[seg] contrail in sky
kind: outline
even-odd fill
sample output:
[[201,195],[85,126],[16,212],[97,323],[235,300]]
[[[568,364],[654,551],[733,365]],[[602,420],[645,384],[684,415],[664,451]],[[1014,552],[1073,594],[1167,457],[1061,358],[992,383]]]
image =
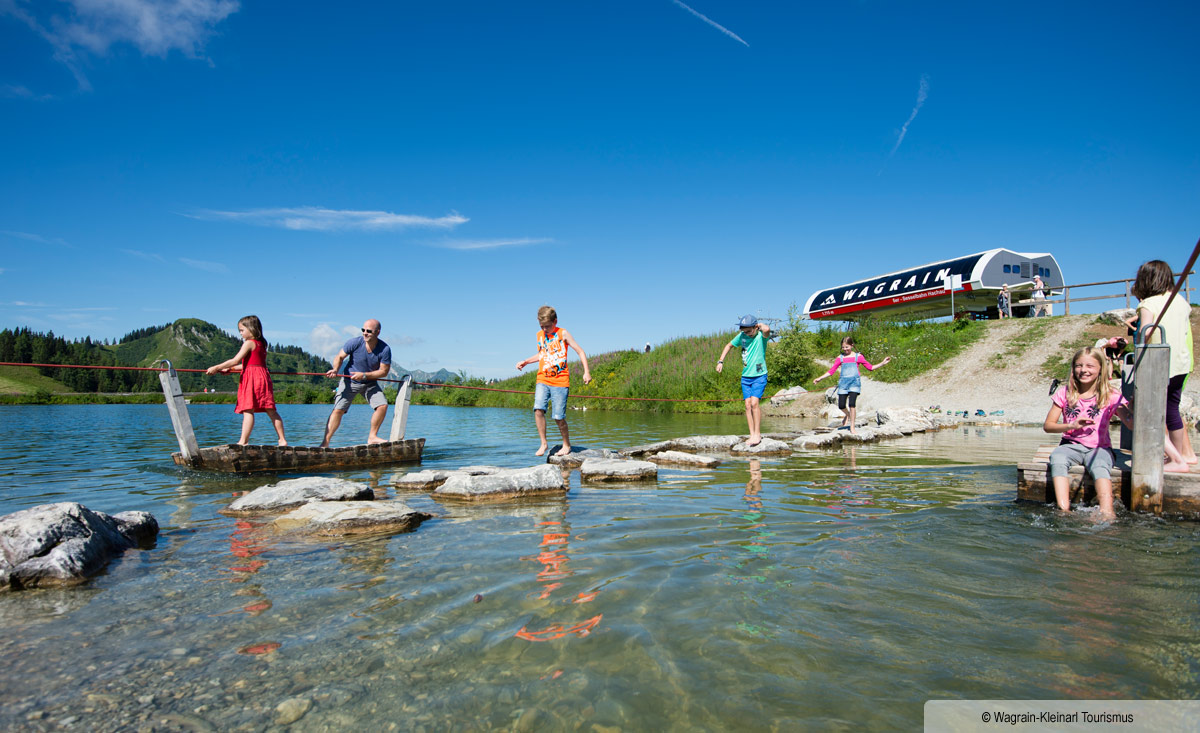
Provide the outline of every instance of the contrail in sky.
[[920,84],[916,102],[910,116],[901,129],[897,140],[888,157],[890,159],[894,154],[902,142],[910,125],[914,120],[927,97],[929,86],[929,78],[927,74],[923,74],[920,80]]
[[728,36],[748,47],[750,46],[741,37],[695,10],[679,0],[673,0],[674,3],[708,24],[712,26]]

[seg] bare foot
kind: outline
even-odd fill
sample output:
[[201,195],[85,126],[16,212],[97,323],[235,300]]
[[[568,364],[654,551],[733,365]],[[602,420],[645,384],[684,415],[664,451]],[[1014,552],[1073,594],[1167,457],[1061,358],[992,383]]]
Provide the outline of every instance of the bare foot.
[[389,442],[383,439],[376,436],[377,437],[369,437],[367,443],[370,444],[379,444]]
[[329,447],[329,443],[327,442],[323,442],[325,443],[320,444],[319,448],[324,449],[328,449]]
[[555,455],[561,457],[570,454],[571,450],[570,445],[563,445],[558,452],[555,453]]
[[235,444],[240,445],[244,446],[248,445],[248,441],[239,441],[239,442]]
[[548,448],[547,444],[542,444],[539,449],[535,452],[535,456],[541,456],[545,454]]
[[1189,457],[1185,457],[1185,462],[1189,464],[1197,464],[1200,460],[1195,454]]
[[753,447],[759,445],[761,442],[761,437],[751,437],[747,442],[747,447]]
[[1189,465],[1185,463],[1168,462],[1164,464],[1163,469],[1165,472],[1180,473],[1188,473],[1190,469]]
[[286,447],[288,444],[286,440],[282,439],[278,440],[278,445],[282,447]]

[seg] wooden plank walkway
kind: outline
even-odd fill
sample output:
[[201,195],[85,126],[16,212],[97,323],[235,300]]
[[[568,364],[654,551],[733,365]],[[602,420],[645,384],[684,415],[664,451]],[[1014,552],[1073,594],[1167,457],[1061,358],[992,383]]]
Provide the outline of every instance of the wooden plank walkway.
[[[1200,470],[1189,474],[1165,473],[1162,508],[1162,516],[1200,520]],[[1054,503],[1054,494],[1049,475],[1049,455],[1058,444],[1040,446],[1029,460],[1017,464],[1018,474],[1018,500],[1029,501],[1042,504]],[[1112,477],[1114,496],[1119,498],[1126,507],[1130,506],[1130,452],[1114,449],[1115,466]],[[1069,475],[1072,502],[1095,500],[1095,494],[1091,477],[1085,474],[1082,466],[1071,467]]]
[[192,469],[233,473],[341,470],[350,470],[371,466],[420,461],[425,438],[372,444],[364,444],[335,448],[327,448],[300,446],[246,445],[231,444],[201,449],[190,459],[185,459],[181,452],[172,453],[172,458],[177,465]]

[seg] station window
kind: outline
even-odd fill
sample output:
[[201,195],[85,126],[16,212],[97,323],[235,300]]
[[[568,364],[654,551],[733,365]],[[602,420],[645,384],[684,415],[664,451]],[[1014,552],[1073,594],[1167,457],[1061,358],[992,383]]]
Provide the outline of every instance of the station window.
[[1006,273],[1011,273],[1012,269],[1010,264],[1004,264],[1003,267],[1003,272]]

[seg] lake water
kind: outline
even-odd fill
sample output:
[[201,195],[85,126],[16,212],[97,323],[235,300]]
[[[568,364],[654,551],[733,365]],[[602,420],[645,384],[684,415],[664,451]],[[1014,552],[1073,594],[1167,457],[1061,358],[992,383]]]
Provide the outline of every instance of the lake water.
[[[666,730],[919,729],[926,699],[1192,699],[1200,697],[1200,525],[1124,514],[1114,524],[1096,524],[1085,512],[1063,518],[1044,507],[1015,504],[1015,462],[1048,438],[1034,429],[966,428],[773,460],[730,459],[713,471],[661,470],[657,485],[583,486],[574,472],[566,498],[479,506],[440,504],[424,493],[396,492],[389,481],[412,467],[340,474],[437,516],[410,533],[353,540],[301,541],[273,534],[266,523],[217,514],[238,493],[274,479],[180,471],[168,458],[176,446],[164,406],[0,406],[0,513],[68,499],[105,512],[150,510],[162,526],[155,549],[129,552],[105,574],[77,588],[0,594],[0,729],[267,730],[303,711],[293,730]],[[528,410],[416,407],[410,413],[408,435],[428,438],[423,467],[535,466],[536,433]],[[742,417],[590,412],[568,413],[575,444],[617,448],[685,434],[744,432]],[[201,446],[236,440],[240,421],[229,405],[195,406],[190,409]],[[284,405],[280,408],[293,444],[316,444],[329,406]],[[361,442],[368,410],[355,405],[334,444]],[[270,423],[260,418],[254,440],[271,441]],[[794,427],[768,419],[766,431]]]

